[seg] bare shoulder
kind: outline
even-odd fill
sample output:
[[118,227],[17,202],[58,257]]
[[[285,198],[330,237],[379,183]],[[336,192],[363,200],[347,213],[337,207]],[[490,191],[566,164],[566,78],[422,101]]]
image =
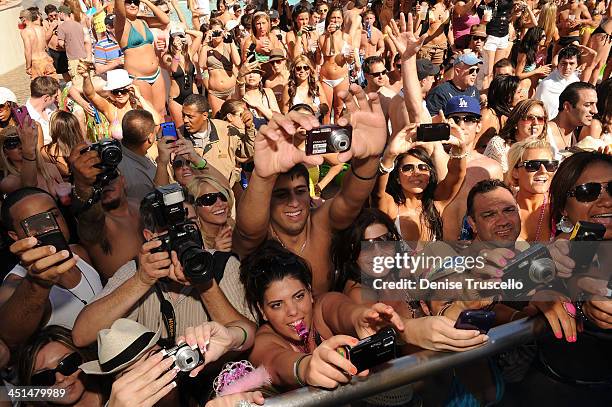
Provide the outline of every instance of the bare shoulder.
[[[478,154],[478,158],[473,160],[468,163],[468,168],[473,170],[474,169],[480,169],[486,172],[488,174],[483,174],[484,177],[481,179],[494,178],[501,179],[503,176],[503,171],[500,164],[495,160],[485,156]],[[481,181],[480,179],[475,182]]]

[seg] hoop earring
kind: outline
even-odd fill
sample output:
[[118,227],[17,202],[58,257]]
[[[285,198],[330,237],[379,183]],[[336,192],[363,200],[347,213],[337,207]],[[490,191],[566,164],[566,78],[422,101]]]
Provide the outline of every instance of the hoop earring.
[[564,233],[569,233],[573,231],[574,226],[565,215],[563,215],[557,224],[557,229]]

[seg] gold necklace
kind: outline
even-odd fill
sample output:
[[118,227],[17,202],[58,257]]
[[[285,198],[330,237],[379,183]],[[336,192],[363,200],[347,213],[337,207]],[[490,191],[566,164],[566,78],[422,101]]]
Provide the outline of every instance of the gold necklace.
[[[290,250],[284,243],[277,234],[273,226],[271,225],[270,224],[272,231],[273,235],[279,242],[282,246],[284,248],[288,250]],[[306,231],[306,235],[305,240],[300,249],[300,250],[296,253],[301,255],[304,250],[305,247],[307,242],[307,229]]]

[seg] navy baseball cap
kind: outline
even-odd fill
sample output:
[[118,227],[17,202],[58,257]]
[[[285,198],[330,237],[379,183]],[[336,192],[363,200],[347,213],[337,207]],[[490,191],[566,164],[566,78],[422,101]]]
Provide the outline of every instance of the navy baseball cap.
[[472,114],[476,115],[481,116],[480,104],[478,100],[472,97],[466,96],[460,95],[462,96],[455,96],[450,99],[445,106],[444,113],[446,117],[456,114]]

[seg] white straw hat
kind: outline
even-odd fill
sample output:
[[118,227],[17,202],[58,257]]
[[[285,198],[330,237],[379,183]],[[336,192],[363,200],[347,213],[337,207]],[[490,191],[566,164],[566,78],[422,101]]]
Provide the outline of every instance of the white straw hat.
[[124,69],[115,69],[107,72],[107,80],[106,84],[102,90],[111,91],[117,89],[123,88],[132,84],[133,80],[129,76],[128,72]]
[[103,329],[98,332],[97,338],[98,352],[99,360],[92,361],[85,363],[80,366],[84,373],[96,375],[104,375],[119,372],[123,370],[135,362],[147,351],[157,344],[160,337],[160,329],[156,333],[149,330],[138,322],[128,319],[122,318],[115,321],[112,325],[110,329]]

